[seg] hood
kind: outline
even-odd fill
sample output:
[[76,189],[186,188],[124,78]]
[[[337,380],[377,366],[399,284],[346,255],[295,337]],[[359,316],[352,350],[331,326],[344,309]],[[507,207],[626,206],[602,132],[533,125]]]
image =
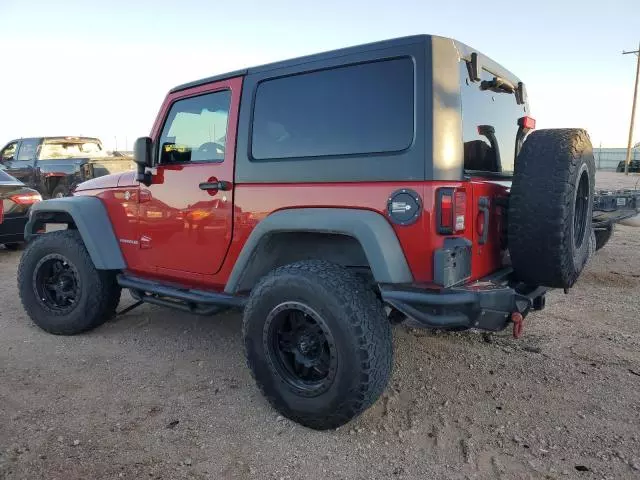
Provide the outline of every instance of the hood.
[[118,182],[123,173],[117,173],[115,174],[107,175],[91,179],[81,183],[76,187],[75,191],[99,189],[114,188],[118,186]]

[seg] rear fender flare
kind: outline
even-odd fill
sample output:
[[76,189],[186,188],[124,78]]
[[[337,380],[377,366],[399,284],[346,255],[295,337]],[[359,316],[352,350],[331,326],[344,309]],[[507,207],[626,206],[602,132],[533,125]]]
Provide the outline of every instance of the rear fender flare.
[[126,268],[126,264],[110,221],[106,208],[100,199],[93,197],[66,197],[68,198],[52,199],[36,203],[31,208],[29,220],[25,227],[25,238],[27,242],[35,233],[36,224],[40,222],[47,213],[65,213],[72,218],[75,225],[96,268],[102,270],[120,270]]
[[285,232],[308,232],[346,235],[355,238],[361,245],[373,274],[375,281],[379,283],[411,283],[413,278],[400,243],[390,223],[380,214],[367,210],[330,208],[302,208],[282,210],[269,215],[254,228],[238,256],[225,288],[226,293],[234,294],[238,292],[261,243],[274,234]]

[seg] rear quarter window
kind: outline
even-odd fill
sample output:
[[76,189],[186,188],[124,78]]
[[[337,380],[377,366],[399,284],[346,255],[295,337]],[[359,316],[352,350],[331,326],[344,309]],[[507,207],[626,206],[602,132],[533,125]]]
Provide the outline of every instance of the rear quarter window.
[[412,58],[396,58],[388,60],[359,64],[301,74],[264,81],[258,85],[255,96],[251,138],[251,160],[304,158],[352,155],[402,151],[410,147],[414,139],[414,70]]
[[[469,77],[466,61],[462,61],[460,65],[461,95],[461,108],[464,149],[464,168],[468,171],[486,171],[497,172],[496,163],[496,152],[486,135],[479,134],[479,126],[491,126],[494,130],[500,157],[501,169],[502,174],[513,174],[514,167],[516,138],[518,130],[517,120],[526,114],[525,106],[517,104],[515,94],[499,93],[480,89],[480,82],[472,82]],[[494,74],[482,69],[481,80],[493,80]]]

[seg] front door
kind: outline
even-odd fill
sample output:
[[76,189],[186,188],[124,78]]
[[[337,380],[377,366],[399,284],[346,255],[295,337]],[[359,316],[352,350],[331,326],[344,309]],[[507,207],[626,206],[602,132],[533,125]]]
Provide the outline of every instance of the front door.
[[37,182],[35,165],[37,153],[40,143],[40,139],[26,139],[19,142],[16,154],[10,160],[6,161],[4,165],[7,172],[30,187],[37,188]]
[[139,248],[142,262],[161,274],[172,275],[188,273],[212,275],[220,270],[232,238],[233,226],[233,180],[236,130],[242,77],[196,87],[170,94],[167,98],[152,134],[157,162],[150,187],[141,185],[140,194]]

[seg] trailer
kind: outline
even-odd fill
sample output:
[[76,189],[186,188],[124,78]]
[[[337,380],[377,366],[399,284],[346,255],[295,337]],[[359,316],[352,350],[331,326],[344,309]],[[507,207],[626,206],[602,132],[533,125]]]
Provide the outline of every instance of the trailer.
[[600,190],[596,191],[593,204],[592,225],[594,234],[595,246],[596,251],[603,247],[609,240],[612,236],[615,224],[620,223],[633,226],[640,226],[640,190],[636,189],[623,189],[621,190]]

